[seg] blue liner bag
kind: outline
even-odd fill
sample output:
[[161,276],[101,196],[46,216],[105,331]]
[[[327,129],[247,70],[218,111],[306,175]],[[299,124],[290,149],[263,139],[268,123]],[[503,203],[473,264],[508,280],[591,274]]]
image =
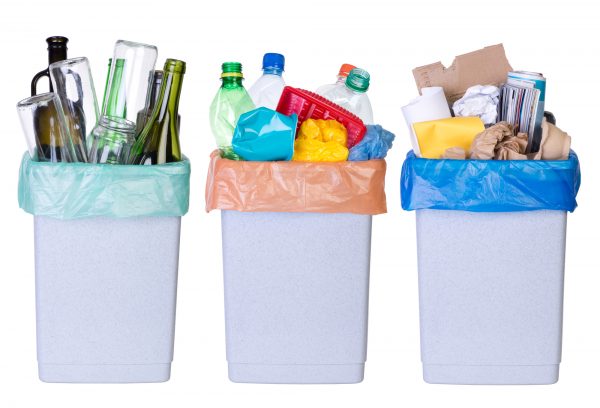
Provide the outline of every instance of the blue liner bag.
[[118,218],[142,216],[181,216],[187,213],[189,205],[189,191],[190,163],[186,157],[183,161],[157,165],[119,165],[76,163],[54,163],[33,161],[27,153],[23,156],[20,170],[18,198],[20,207],[27,212],[39,216],[46,216],[59,219],[75,219],[102,216]]
[[577,155],[572,150],[568,160],[554,161],[522,160],[524,161],[431,159],[417,158],[411,150],[407,155],[402,168],[401,183],[401,201],[403,210],[437,209],[444,210],[458,210],[478,212],[502,212],[527,211],[547,209],[573,212],[577,205],[576,196],[580,186],[581,173]]

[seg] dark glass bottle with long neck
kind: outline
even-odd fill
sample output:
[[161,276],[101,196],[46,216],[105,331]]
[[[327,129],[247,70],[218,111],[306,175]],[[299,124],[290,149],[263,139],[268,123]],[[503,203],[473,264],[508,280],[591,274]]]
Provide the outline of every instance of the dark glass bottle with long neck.
[[[48,46],[48,65],[58,61],[61,61],[67,59],[67,46],[68,38],[60,36],[53,36],[46,39]],[[37,82],[43,77],[47,77],[49,81],[49,88],[50,92],[53,92],[53,88],[51,82],[48,67],[35,75],[32,80],[31,85],[31,96],[35,96],[37,93]]]
[[149,120],[158,99],[163,78],[163,70],[155,70],[150,73],[149,78],[146,102],[144,108],[138,112],[136,122],[136,136],[139,136],[148,120]]
[[181,154],[177,122],[179,98],[186,66],[184,61],[172,59],[167,59],[163,71],[163,79],[157,101],[150,118],[144,127],[131,150],[129,164],[162,164],[181,160]]

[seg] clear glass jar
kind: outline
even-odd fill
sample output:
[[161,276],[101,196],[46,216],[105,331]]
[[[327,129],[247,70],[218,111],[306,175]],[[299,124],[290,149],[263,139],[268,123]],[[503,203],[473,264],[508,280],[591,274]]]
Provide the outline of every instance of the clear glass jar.
[[135,140],[135,124],[128,120],[122,118],[102,116],[92,132],[92,136],[93,140],[91,149],[89,153],[89,162],[94,163],[119,164],[126,164],[129,156],[130,150]]

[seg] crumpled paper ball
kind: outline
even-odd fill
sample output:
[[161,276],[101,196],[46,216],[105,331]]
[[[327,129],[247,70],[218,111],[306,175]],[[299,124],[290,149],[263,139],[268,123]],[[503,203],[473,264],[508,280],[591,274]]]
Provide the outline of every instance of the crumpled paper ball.
[[499,88],[492,85],[476,85],[468,88],[463,97],[453,103],[452,108],[455,116],[476,116],[480,118],[485,125],[494,124],[497,118],[497,107],[499,100]]

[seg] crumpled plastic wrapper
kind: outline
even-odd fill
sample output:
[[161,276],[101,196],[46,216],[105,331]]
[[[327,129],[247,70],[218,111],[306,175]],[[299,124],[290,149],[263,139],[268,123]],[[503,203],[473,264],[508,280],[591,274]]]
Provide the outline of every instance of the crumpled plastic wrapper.
[[379,125],[367,125],[367,130],[363,139],[357,144],[350,149],[348,160],[353,161],[363,161],[373,159],[382,159],[386,157],[388,151],[392,146],[395,136],[393,133],[384,129]]
[[510,136],[503,139],[495,148],[495,160],[527,160],[528,157],[525,152],[528,142],[528,134],[521,132],[514,136]]
[[221,158],[217,150],[211,155],[206,186],[206,212],[216,209],[255,212],[263,211],[274,212],[347,213],[376,215],[386,212],[385,178],[386,164],[384,160],[321,162],[276,161],[272,162],[236,161]]
[[459,147],[451,147],[446,150],[444,154],[441,158],[443,159],[464,160],[467,158],[467,153],[463,148]]
[[497,122],[497,107],[499,100],[499,90],[496,86],[490,85],[476,85],[468,88],[463,97],[453,103],[452,108],[454,112],[455,116],[475,116],[480,118],[486,126]]

